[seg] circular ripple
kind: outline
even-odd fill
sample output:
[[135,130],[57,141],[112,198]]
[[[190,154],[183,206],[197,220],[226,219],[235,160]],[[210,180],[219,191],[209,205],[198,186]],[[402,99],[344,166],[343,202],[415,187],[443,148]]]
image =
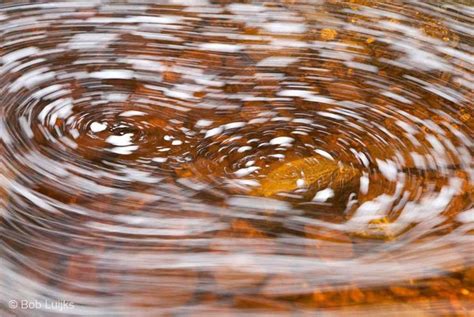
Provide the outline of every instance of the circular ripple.
[[[137,309],[154,313],[238,313],[245,307],[259,308],[262,315],[278,309],[338,309],[350,304],[369,305],[366,314],[376,314],[383,308],[398,309],[404,295],[416,303],[421,290],[435,306],[416,310],[430,313],[450,306],[430,285],[450,273],[448,291],[468,290],[474,257],[472,234],[472,153],[473,111],[470,7],[457,4],[434,5],[408,2],[402,6],[369,1],[265,3],[242,4],[219,1],[188,3],[181,1],[160,4],[73,2],[41,3],[0,5],[0,171],[0,219],[5,259],[1,266],[5,278],[0,283],[0,298],[7,300],[65,300],[77,305],[65,313],[78,314],[126,316]],[[357,171],[355,181],[344,181],[334,173],[324,185],[309,185],[263,198],[255,192],[279,167],[312,157]],[[34,313],[47,316],[52,312],[41,308]],[[309,168],[323,169],[319,163]]]

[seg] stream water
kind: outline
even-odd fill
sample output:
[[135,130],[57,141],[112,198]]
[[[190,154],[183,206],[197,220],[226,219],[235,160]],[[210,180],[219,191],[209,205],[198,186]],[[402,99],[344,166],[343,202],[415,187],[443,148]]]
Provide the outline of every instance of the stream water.
[[280,315],[337,316],[466,316],[474,313],[474,174],[473,170],[474,88],[474,7],[470,1],[382,1],[362,0],[216,1],[208,0],[130,1],[14,1],[0,3],[0,316],[276,316]]

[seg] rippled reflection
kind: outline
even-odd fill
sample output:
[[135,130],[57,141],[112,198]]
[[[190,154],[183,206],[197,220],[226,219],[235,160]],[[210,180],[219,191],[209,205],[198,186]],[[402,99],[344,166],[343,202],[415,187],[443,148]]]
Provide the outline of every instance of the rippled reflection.
[[[468,2],[404,1],[307,1],[249,2],[171,0],[143,2],[57,1],[3,2],[0,6],[0,210],[2,242],[0,286],[0,311],[3,316],[119,316],[272,314],[307,313],[410,316],[428,314],[463,314],[473,310],[474,289],[473,128],[474,9]],[[74,303],[74,308],[11,309],[10,300],[66,301]]]

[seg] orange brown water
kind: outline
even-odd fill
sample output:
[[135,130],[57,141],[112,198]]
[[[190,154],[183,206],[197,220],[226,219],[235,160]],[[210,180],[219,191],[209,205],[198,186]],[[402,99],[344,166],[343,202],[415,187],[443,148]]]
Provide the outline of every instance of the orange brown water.
[[[468,1],[206,1],[171,0],[146,2],[110,1],[3,1],[0,5],[0,229],[0,316],[264,316],[268,315],[377,316],[468,316],[474,314],[473,103],[474,6]],[[15,307],[12,302],[40,302],[35,308]],[[46,305],[63,301],[70,305]]]

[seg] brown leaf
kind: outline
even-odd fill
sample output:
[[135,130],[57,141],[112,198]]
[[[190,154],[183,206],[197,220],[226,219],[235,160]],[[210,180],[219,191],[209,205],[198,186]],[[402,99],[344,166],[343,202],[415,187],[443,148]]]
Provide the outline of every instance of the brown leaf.
[[360,171],[353,167],[331,160],[318,156],[314,156],[289,162],[271,171],[263,181],[260,188],[256,189],[253,194],[261,196],[269,197],[281,192],[287,192],[292,191],[300,187],[313,187],[313,189],[318,190],[333,186],[337,190],[341,189],[348,183],[356,177],[360,176]]

